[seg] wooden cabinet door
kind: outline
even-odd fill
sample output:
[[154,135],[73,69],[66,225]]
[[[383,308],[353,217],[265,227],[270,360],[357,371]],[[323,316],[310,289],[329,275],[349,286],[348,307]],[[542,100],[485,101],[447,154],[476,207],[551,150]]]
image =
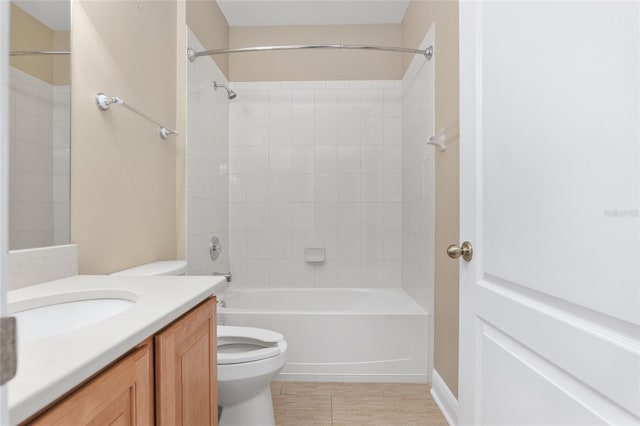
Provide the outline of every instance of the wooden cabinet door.
[[32,425],[45,426],[89,425],[94,426],[110,425],[127,426],[131,425],[144,426],[150,426],[154,424],[153,377],[153,364],[152,343],[150,338],[140,347],[101,373],[86,384],[28,424]]
[[156,364],[156,418],[158,426],[186,426],[217,425],[217,384],[216,299],[210,298],[155,336]]

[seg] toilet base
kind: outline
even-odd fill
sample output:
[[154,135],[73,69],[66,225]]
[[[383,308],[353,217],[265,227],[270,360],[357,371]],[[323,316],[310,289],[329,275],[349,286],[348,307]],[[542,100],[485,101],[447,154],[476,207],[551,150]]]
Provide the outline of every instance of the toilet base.
[[265,389],[253,397],[234,405],[224,406],[223,405],[219,421],[219,426],[275,426],[275,421],[270,386],[266,386]]

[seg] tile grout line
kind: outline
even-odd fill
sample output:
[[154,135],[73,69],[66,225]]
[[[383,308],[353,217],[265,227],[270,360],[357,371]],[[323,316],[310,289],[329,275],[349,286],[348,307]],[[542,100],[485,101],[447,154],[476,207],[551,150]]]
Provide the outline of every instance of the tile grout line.
[[334,421],[333,414],[333,395],[331,395],[331,399],[330,400],[331,402],[330,407],[331,421],[331,425],[333,426]]

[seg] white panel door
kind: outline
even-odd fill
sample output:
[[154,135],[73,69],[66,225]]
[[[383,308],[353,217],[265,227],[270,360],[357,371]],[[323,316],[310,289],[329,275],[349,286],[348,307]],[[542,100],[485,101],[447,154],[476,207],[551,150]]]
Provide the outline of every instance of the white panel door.
[[474,258],[468,263],[460,259],[461,274],[460,423],[477,425],[640,424],[640,66],[640,3],[635,1],[571,2],[466,2],[460,3],[461,99],[461,237],[474,245]]

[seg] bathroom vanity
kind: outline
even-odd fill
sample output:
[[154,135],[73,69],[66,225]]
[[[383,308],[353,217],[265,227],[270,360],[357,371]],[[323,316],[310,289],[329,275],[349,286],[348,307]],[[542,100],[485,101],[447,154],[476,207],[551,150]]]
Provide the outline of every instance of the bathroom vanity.
[[217,425],[217,399],[216,318],[216,301],[215,297],[206,301],[164,330],[155,337],[156,425]]
[[131,306],[109,318],[57,334],[53,333],[33,339],[27,334],[18,345],[18,375],[9,384],[9,407],[11,424],[30,424],[39,425],[68,424],[71,418],[74,424],[111,424],[115,421],[135,425],[172,425],[217,424],[216,345],[216,296],[228,286],[224,278],[204,277],[146,277],[76,276],[9,292],[9,308],[18,310],[88,300],[127,298],[133,302]]
[[151,338],[138,347],[65,398],[48,409],[41,415],[35,417],[34,421],[28,421],[22,424],[37,425],[48,425],[63,424],[72,420],[78,424],[114,424],[118,420],[128,425],[152,425],[154,421],[154,407],[153,342]]

